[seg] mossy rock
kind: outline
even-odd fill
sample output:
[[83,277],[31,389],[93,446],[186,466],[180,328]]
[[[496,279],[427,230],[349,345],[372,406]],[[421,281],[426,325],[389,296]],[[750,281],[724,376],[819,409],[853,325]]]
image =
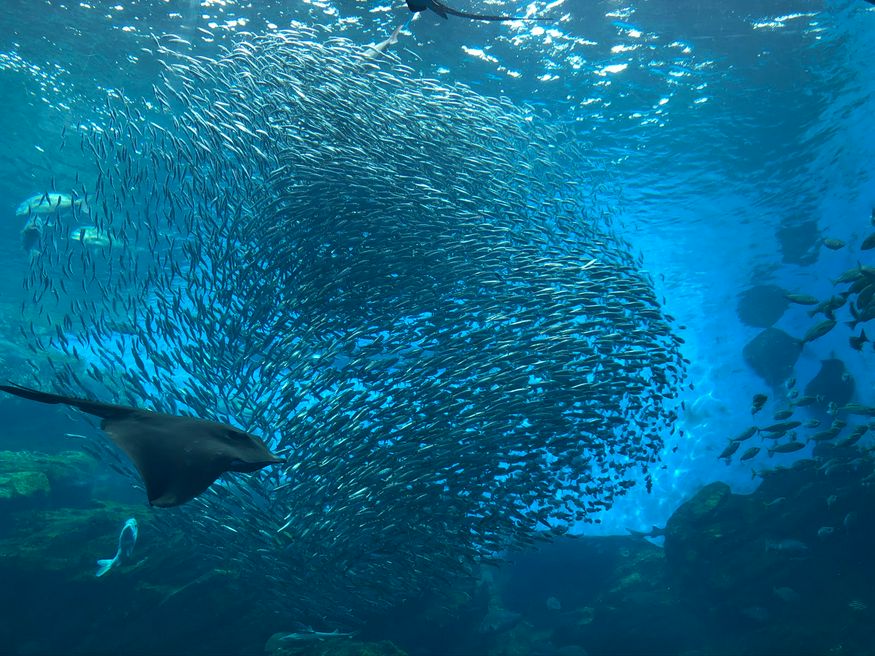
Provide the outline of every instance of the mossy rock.
[[666,542],[683,541],[691,537],[701,538],[704,531],[712,538],[719,538],[720,524],[714,521],[717,516],[719,510],[731,496],[731,490],[727,484],[720,482],[715,482],[704,487],[688,501],[681,505],[669,519],[666,526]]
[[48,499],[51,505],[62,507],[81,507],[89,505],[91,501],[91,483],[96,466],[95,460],[82,452],[67,451],[56,454],[46,454],[27,451],[0,451],[0,482],[4,476],[25,475],[34,480],[39,479],[40,483],[46,486],[45,493],[40,499]]
[[733,521],[732,512],[728,515],[722,510],[729,507],[732,496],[730,488],[725,483],[717,482],[705,486],[691,499],[680,506],[668,521],[666,526],[665,555],[667,560],[676,571],[681,572],[685,578],[696,579],[704,578],[710,581],[720,578],[720,572],[725,564],[725,553],[731,546],[732,540],[727,538],[726,531],[732,529]]
[[363,642],[342,638],[335,638],[284,644],[276,640],[276,635],[269,640],[265,651],[272,656],[406,656],[406,653],[390,641],[370,642]]
[[84,473],[89,473],[95,469],[95,462],[89,455],[76,451],[65,451],[55,454],[48,454],[29,451],[0,451],[0,473],[8,473],[18,471],[41,471],[51,478],[61,479],[72,476],[78,476]]
[[705,486],[688,501],[683,504],[672,516],[670,523],[681,521],[700,524],[712,518],[716,512],[731,494],[729,486],[721,482],[716,482]]
[[51,492],[51,486],[48,478],[44,473],[36,471],[18,471],[16,472],[0,473],[0,508],[11,502],[17,507],[31,503],[40,503],[46,499]]
[[491,656],[528,656],[535,653],[543,653],[551,643],[551,639],[554,632],[552,628],[539,628],[526,621],[522,621],[511,629],[496,636],[491,645],[482,652]]
[[322,656],[406,656],[406,653],[389,640],[377,642],[337,642],[333,645],[325,645],[324,649],[318,653]]
[[[62,572],[69,580],[93,578],[96,559],[112,557],[117,547],[118,535],[125,518],[133,516],[141,523],[141,532],[148,532],[150,519],[148,512],[142,508],[109,504],[104,507],[89,509],[24,509],[10,514],[7,519],[7,530],[0,538],[0,576],[7,570],[21,572]],[[142,555],[142,549],[138,548],[137,556]]]

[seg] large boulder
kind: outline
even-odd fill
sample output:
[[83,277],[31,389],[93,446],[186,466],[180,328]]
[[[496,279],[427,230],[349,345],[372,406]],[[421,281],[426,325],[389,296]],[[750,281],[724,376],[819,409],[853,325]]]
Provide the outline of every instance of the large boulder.
[[0,512],[30,507],[86,507],[92,504],[91,496],[92,484],[96,467],[93,459],[84,453],[69,451],[53,454],[46,454],[27,451],[0,451]]

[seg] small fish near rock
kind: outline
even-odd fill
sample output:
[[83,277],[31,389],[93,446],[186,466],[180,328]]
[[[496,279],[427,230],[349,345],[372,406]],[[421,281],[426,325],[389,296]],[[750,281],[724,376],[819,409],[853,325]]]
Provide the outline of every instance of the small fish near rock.
[[274,633],[268,640],[265,646],[265,653],[273,653],[281,649],[290,649],[300,648],[303,644],[332,640],[350,639],[356,634],[352,632],[341,632],[337,630],[331,631],[319,631],[306,627],[299,631]]
[[134,548],[138,538],[138,521],[134,518],[130,518],[124,524],[119,535],[117,552],[113,558],[109,559],[101,559],[97,561],[98,569],[96,576],[101,578],[112,569],[118,566],[129,563],[132,557]]

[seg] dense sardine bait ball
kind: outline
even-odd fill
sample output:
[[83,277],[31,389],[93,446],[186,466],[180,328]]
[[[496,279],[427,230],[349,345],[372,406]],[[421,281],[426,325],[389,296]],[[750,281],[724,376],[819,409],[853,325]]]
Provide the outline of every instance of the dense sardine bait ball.
[[[87,217],[75,203],[42,226],[27,283],[33,299],[30,331],[59,392],[226,422],[259,436],[289,464],[220,482],[185,507],[162,513],[162,521],[188,532],[206,557],[233,564],[248,586],[261,581],[266,604],[296,618],[353,619],[472,572],[478,562],[591,518],[649,472],[674,428],[676,390],[685,370],[676,335],[656,299],[650,278],[594,207],[599,174],[588,167],[583,144],[508,100],[482,97],[465,87],[423,79],[389,57],[377,65],[350,42],[301,30],[251,38],[215,60],[163,51],[166,71],[151,112],[120,102],[112,110],[113,121],[84,141],[100,171],[91,185],[75,192],[90,208]],[[100,241],[70,238],[86,222]]]

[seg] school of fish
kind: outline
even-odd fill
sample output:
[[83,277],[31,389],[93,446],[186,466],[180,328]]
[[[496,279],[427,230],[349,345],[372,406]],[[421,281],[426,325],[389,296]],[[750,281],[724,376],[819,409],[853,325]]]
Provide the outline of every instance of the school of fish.
[[[792,466],[801,467],[813,461],[826,476],[834,476],[852,471],[860,475],[864,484],[869,486],[875,479],[875,474],[868,470],[864,452],[871,452],[871,444],[861,449],[859,443],[871,435],[871,429],[875,428],[875,406],[855,400],[855,382],[843,362],[834,355],[821,362],[821,371],[800,391],[791,365],[790,375],[773,389],[773,411],[771,421],[765,419],[765,425],[752,425],[731,438],[717,457],[729,464],[734,456],[743,462],[753,461],[762,451],[771,457],[777,454],[796,454],[809,448],[808,457],[794,460]],[[805,345],[826,335],[843,324],[849,346],[855,351],[871,350],[873,346],[864,327],[875,318],[875,269],[868,262],[866,253],[875,247],[875,232],[869,232],[856,246],[857,265],[843,272],[833,281],[833,295],[823,301],[812,295],[787,292],[785,297],[789,303],[814,307],[807,315],[813,320],[819,313],[826,317],[810,327],[801,339],[790,338],[802,349]],[[751,417],[759,414],[771,399],[766,393],[756,393],[751,400]],[[844,240],[824,237],[822,244],[832,252],[850,248]],[[779,463],[772,466],[760,466],[752,471],[755,476],[785,465]],[[875,229],[875,208],[870,214],[869,229]],[[758,435],[762,444],[750,444],[748,440]]]
[[[465,86],[421,78],[388,54],[376,61],[350,41],[300,27],[244,40],[215,58],[192,57],[174,36],[154,40],[165,69],[150,106],[115,99],[101,128],[81,131],[80,147],[98,167],[94,178],[84,175],[67,202],[33,200],[34,208],[63,204],[33,237],[22,334],[37,356],[30,381],[55,392],[228,423],[259,436],[288,462],[250,475],[221,480],[187,505],[156,514],[166,528],[186,532],[203,557],[234,571],[242,587],[261,590],[263,608],[299,620],[350,628],[370,613],[472,574],[477,566],[588,521],[639,481],[647,486],[667,443],[677,439],[677,394],[687,370],[673,321],[660,307],[650,277],[597,203],[600,173],[587,162],[586,145],[526,107],[479,95]],[[131,467],[108,445],[79,440],[118,470]]]

